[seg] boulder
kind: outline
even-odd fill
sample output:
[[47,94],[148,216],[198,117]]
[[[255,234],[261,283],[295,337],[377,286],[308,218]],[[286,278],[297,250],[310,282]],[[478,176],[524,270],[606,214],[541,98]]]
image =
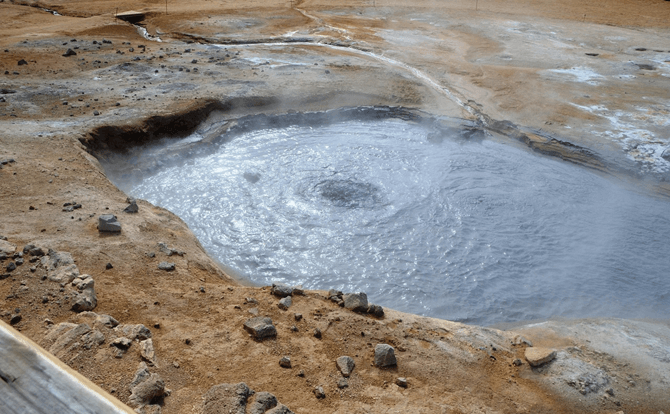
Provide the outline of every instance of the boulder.
[[93,288],[91,287],[85,289],[80,293],[73,299],[71,309],[76,312],[88,311],[92,311],[97,305],[97,297]]
[[132,340],[136,339],[140,340],[144,340],[148,339],[152,337],[151,331],[147,327],[142,324],[123,324],[118,326],[114,329],[118,332],[121,332]]
[[279,297],[284,297],[291,296],[293,293],[293,288],[285,284],[281,283],[274,283],[271,289],[271,293]]
[[0,253],[3,253],[8,256],[12,255],[15,251],[16,250],[16,246],[15,245],[4,240],[0,240]]
[[252,335],[257,339],[261,340],[266,338],[275,337],[277,333],[276,329],[272,321],[269,317],[257,317],[247,320],[244,324],[244,329]]
[[79,276],[79,272],[78,267],[74,264],[69,264],[64,266],[62,265],[58,267],[52,271],[48,272],[48,280],[59,283],[69,283]]
[[336,363],[338,368],[344,377],[349,377],[353,370],[355,366],[355,362],[351,357],[347,356],[342,356],[336,359]]
[[167,271],[171,271],[175,270],[175,263],[167,262],[163,261],[158,264],[158,269],[161,270]]
[[99,216],[98,225],[98,232],[109,232],[116,233],[121,232],[121,225],[118,221],[116,216],[111,214],[108,214]]
[[153,344],[152,338],[140,341],[140,353],[141,357],[151,365],[155,365],[155,350]]
[[277,406],[278,402],[275,396],[268,392],[257,392],[254,397],[254,401],[249,405],[248,414],[265,414],[269,410]]
[[129,398],[130,403],[136,406],[141,406],[149,404],[153,398],[162,397],[165,392],[165,384],[159,374],[150,374],[150,376],[143,381],[136,385],[131,390],[131,395]]
[[368,304],[367,295],[362,292],[354,293],[343,295],[344,305],[345,308],[356,312],[368,312]]
[[530,347],[525,349],[525,357],[531,366],[536,367],[540,366],[549,362],[556,358],[556,351],[547,348],[537,347]]
[[394,348],[387,344],[379,344],[375,346],[374,357],[374,365],[381,368],[386,367],[393,366],[397,365],[397,362],[394,351]]
[[124,210],[125,213],[137,213],[139,210],[138,206],[135,199],[132,199],[131,198],[130,203]]
[[290,296],[288,296],[281,299],[278,304],[278,307],[283,310],[288,310],[288,309],[292,304],[292,300]]

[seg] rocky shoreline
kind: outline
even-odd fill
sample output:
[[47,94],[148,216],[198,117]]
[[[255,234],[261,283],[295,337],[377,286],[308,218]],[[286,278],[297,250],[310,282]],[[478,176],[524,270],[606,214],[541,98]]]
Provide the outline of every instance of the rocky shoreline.
[[[105,390],[141,412],[196,413],[428,412],[655,413],[670,411],[670,327],[665,323],[617,320],[549,321],[502,331],[401,313],[367,304],[362,295],[241,285],[212,260],[186,225],[176,215],[141,200],[130,200],[108,180],[95,155],[193,131],[201,122],[232,121],[262,114],[283,116],[349,107],[404,107],[436,116],[479,121],[470,111],[405,70],[341,50],[305,45],[230,45],[226,47],[184,42],[177,32],[211,37],[214,23],[196,27],[207,14],[220,25],[246,27],[245,40],[272,37],[293,28],[344,42],[335,25],[346,27],[351,42],[378,51],[381,42],[366,25],[378,17],[343,22],[323,12],[330,23],[318,23],[291,9],[276,11],[277,20],[266,20],[267,11],[255,3],[228,19],[201,1],[187,4],[202,11],[175,10],[169,18],[156,14],[147,21],[149,32],[161,35],[163,43],[146,41],[134,28],[96,9],[110,3],[82,6],[81,18],[46,2],[40,6],[63,13],[58,17],[39,9],[1,2],[0,11],[9,18],[0,45],[0,126],[0,200],[0,317]],[[554,123],[538,134],[547,117],[526,122],[521,110],[489,103],[502,98],[455,80],[461,94],[470,91],[485,105],[481,113],[513,122],[487,125],[502,136],[560,157],[572,150],[584,164],[598,159],[551,139],[566,132]],[[576,130],[584,126],[556,102],[540,112],[559,111]],[[391,17],[402,20],[402,10],[390,8]],[[661,182],[654,187],[663,194],[668,186]],[[471,41],[486,50],[486,40]],[[423,62],[425,73],[437,73]],[[320,5],[309,13],[322,12]]]

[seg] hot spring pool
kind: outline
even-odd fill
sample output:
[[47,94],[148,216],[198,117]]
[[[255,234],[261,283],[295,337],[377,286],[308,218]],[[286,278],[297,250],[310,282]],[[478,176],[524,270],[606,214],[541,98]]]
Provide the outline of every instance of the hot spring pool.
[[419,124],[391,119],[387,120],[350,120],[317,127],[291,126],[249,131],[220,139],[213,149],[176,164],[168,163],[143,175],[141,182],[124,180],[122,176],[109,172],[110,177],[124,192],[175,212],[188,224],[211,255],[251,280],[263,285],[278,281],[312,288],[367,292],[371,302],[408,312],[482,325],[556,317],[575,318],[597,316],[667,319],[670,306],[670,200],[631,190],[586,169],[491,140],[465,140],[447,136],[436,137]]

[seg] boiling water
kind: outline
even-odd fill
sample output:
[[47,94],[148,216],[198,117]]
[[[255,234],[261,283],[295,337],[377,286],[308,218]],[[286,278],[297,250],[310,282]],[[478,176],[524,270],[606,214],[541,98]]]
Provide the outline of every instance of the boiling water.
[[113,181],[130,194],[171,210],[185,220],[210,254],[253,281],[263,285],[278,281],[310,288],[368,292],[370,301],[395,309],[447,319],[482,324],[557,317],[605,316],[667,319],[670,306],[670,202],[630,190],[585,169],[490,140],[471,141],[430,135],[422,126],[397,120],[379,121],[347,121],[319,127],[287,127],[252,131],[221,141],[213,152],[195,157],[177,166],[164,166],[133,185],[112,176]]

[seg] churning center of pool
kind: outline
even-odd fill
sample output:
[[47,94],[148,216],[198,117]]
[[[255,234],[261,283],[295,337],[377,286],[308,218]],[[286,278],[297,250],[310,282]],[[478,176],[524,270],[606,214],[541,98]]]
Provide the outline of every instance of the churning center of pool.
[[144,176],[141,182],[128,183],[112,176],[112,180],[130,195],[150,201],[179,215],[191,228],[209,253],[259,285],[283,282],[308,288],[366,291],[371,302],[403,311],[483,325],[544,318],[605,316],[635,318],[666,318],[670,295],[669,201],[626,189],[583,168],[491,140],[435,139],[420,125],[394,119],[381,121],[346,121],[318,127],[296,126],[247,132],[219,142],[214,150],[178,164],[167,164]]

